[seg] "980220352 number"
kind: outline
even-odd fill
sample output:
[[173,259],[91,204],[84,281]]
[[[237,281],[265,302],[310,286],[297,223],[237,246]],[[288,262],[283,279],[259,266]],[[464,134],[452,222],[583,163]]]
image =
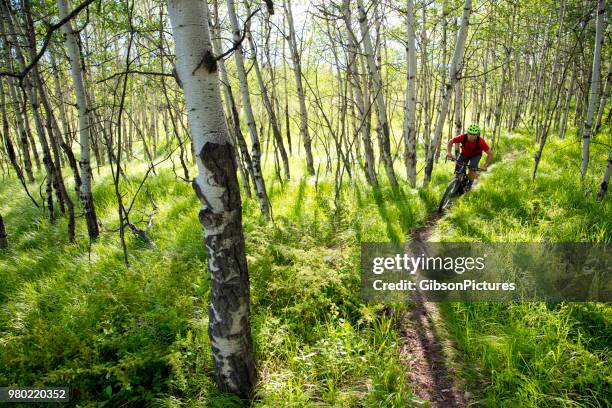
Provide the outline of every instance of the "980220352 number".
[[69,389],[66,387],[0,387],[0,402],[69,402]]

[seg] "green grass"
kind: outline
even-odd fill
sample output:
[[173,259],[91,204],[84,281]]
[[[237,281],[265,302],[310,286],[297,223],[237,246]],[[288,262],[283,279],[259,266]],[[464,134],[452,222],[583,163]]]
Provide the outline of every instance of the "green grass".
[[[101,238],[90,247],[83,221],[78,219],[76,244],[67,243],[65,219],[51,226],[43,211],[34,209],[15,180],[7,180],[0,188],[0,208],[9,232],[10,249],[0,254],[0,384],[28,386],[70,386],[73,400],[83,406],[140,406],[144,400],[151,406],[241,406],[241,402],[217,391],[212,375],[213,367],[207,332],[208,277],[201,227],[197,218],[198,202],[189,184],[176,180],[171,169],[166,166],[148,180],[134,207],[133,221],[145,220],[151,208],[146,192],[150,192],[159,209],[149,234],[157,247],[149,248],[128,232],[129,268],[124,265],[118,237],[114,193],[107,167],[94,180],[96,208],[104,226]],[[252,324],[260,381],[253,406],[409,406],[418,402],[398,355],[398,313],[383,313],[384,305],[364,305],[359,298],[359,242],[400,242],[433,211],[450,175],[451,164],[437,166],[429,188],[412,189],[403,184],[396,190],[383,183],[374,189],[361,180],[344,180],[341,201],[334,203],[334,185],[322,168],[319,179],[302,176],[303,168],[293,160],[291,183],[276,182],[268,162],[268,186],[274,214],[274,224],[262,220],[256,198],[243,200],[244,226],[252,288]],[[462,361],[459,372],[486,406],[606,406],[610,400],[610,306],[599,304],[474,304],[445,304],[443,311],[446,327]],[[589,178],[582,185],[574,170],[579,154],[575,145],[553,152],[567,142],[548,145],[536,183],[530,181],[532,149],[528,137],[503,138],[497,150],[498,157],[517,150],[514,161],[501,161],[477,190],[459,200],[439,225],[434,237],[450,241],[569,241],[610,242],[610,200],[593,202],[604,156],[594,146]],[[133,195],[147,166],[136,161],[130,164],[129,182],[123,182],[121,190]]]
[[[189,184],[177,180],[168,165],[148,178],[130,216],[142,226],[151,210],[148,193],[159,207],[149,234],[156,248],[150,248],[130,233],[126,234],[130,266],[125,266],[118,237],[116,203],[108,167],[103,167],[94,182],[94,197],[102,228],[101,238],[90,246],[82,218],[77,219],[76,243],[68,243],[65,218],[50,226],[45,211],[34,209],[15,180],[6,180],[0,189],[0,208],[8,228],[10,248],[0,254],[0,384],[19,386],[69,386],[72,400],[83,406],[117,406],[130,401],[137,405],[144,401],[157,406],[238,406],[242,403],[217,391],[212,375],[213,367],[207,332],[207,306],[209,298],[209,280],[201,227],[197,219],[198,202]],[[359,298],[359,241],[403,241],[407,232],[425,220],[449,175],[446,169],[435,172],[432,187],[416,190],[403,184],[396,190],[383,183],[374,189],[360,180],[344,182],[341,201],[334,203],[334,184],[322,170],[319,179],[300,176],[301,166],[294,165],[292,182],[279,184],[268,167],[268,185],[275,223],[262,220],[256,198],[244,200],[244,226],[252,288],[252,325],[260,377],[254,406],[355,406],[405,406],[415,399],[398,355],[396,319],[380,313],[382,306],[365,306]],[[129,164],[129,182],[122,181],[122,191],[132,197],[147,167],[136,161]]]
[[[506,407],[604,407],[612,405],[612,371],[610,364],[612,353],[612,306],[601,303],[449,303],[442,306],[444,324],[451,335],[463,363],[460,372],[472,389],[479,391],[478,398],[485,406]],[[513,160],[497,165],[475,191],[461,198],[440,222],[433,239],[451,242],[465,241],[500,242],[581,242],[612,243],[612,201],[609,196],[601,203],[594,199],[603,173],[607,151],[603,145],[593,145],[588,176],[582,181],[578,168],[580,161],[580,146],[572,140],[556,141],[547,146],[536,179],[532,181],[534,147],[528,135],[515,142],[522,151]],[[610,145],[610,132],[600,135],[595,141]]]

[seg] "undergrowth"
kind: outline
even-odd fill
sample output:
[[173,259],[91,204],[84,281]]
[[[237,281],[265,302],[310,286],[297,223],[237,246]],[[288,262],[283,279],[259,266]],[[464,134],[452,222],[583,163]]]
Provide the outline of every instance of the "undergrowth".
[[[207,310],[210,286],[201,227],[197,219],[198,202],[189,184],[176,179],[171,168],[164,166],[148,178],[134,205],[130,219],[143,229],[155,204],[157,208],[149,235],[156,246],[150,247],[128,232],[126,236],[129,266],[125,266],[117,231],[118,219],[112,179],[106,166],[95,173],[94,197],[102,228],[101,237],[90,245],[82,220],[78,218],[76,243],[68,243],[65,218],[50,226],[46,213],[33,207],[15,180],[6,178],[0,190],[0,206],[9,234],[10,247],[0,255],[0,384],[18,386],[69,386],[73,403],[82,406],[177,406],[239,406],[243,403],[217,390],[212,374],[213,366],[207,332]],[[403,185],[393,190],[381,177],[381,185],[372,187],[359,180],[343,182],[341,200],[334,200],[333,174],[323,173],[316,177],[297,177],[289,183],[279,183],[269,176],[269,193],[274,215],[273,223],[262,219],[256,198],[244,199],[243,221],[252,289],[252,326],[260,379],[253,405],[258,406],[307,406],[323,404],[337,406],[405,406],[415,399],[404,368],[399,361],[396,316],[379,313],[381,307],[362,304],[359,293],[359,241],[402,241],[407,231],[423,221],[433,207],[448,173],[435,172],[433,187],[416,190]],[[120,188],[132,198],[146,170],[146,164],[134,162]]]
[[[604,407],[612,406],[612,370],[610,366],[612,339],[612,305],[603,303],[497,303],[475,302],[471,303],[448,303],[442,305],[443,320],[459,351],[463,363],[459,374],[468,380],[470,388],[479,391],[478,400],[485,406],[508,407]],[[432,239],[450,242],[472,241],[485,242],[575,242],[612,243],[612,201],[609,195],[600,203],[595,198],[603,174],[610,137],[609,132],[600,134],[591,148],[591,160],[587,177],[582,181],[579,170],[581,146],[572,139],[552,141],[546,147],[536,178],[532,180],[535,149],[528,134],[519,139],[520,154],[497,165],[476,190],[460,199],[439,223]]]

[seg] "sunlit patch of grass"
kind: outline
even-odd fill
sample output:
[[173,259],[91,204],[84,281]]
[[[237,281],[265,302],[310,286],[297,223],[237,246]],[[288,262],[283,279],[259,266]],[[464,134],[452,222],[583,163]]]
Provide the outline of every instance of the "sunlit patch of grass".
[[[157,406],[242,406],[240,400],[218,392],[212,374],[213,366],[207,331],[207,310],[210,286],[202,230],[198,220],[199,205],[190,184],[176,179],[167,162],[147,179],[133,205],[130,219],[144,229],[155,203],[157,210],[148,233],[156,246],[151,248],[126,231],[129,268],[125,266],[118,234],[117,204],[110,170],[105,166],[94,172],[94,196],[102,230],[101,237],[90,245],[82,218],[77,218],[77,240],[71,245],[67,240],[65,218],[50,226],[45,211],[34,209],[14,179],[2,184],[0,206],[9,234],[10,247],[0,255],[0,384],[70,386],[72,400],[84,404],[113,406],[133,399]],[[411,401],[412,393],[397,354],[395,322],[362,304],[359,294],[359,243],[363,241],[401,241],[409,230],[423,221],[441,189],[439,185],[416,191],[403,182],[397,190],[389,187],[382,176],[376,189],[360,181],[344,180],[339,201],[335,199],[333,173],[317,177],[301,176],[301,164],[296,160],[291,182],[280,184],[267,167],[274,222],[261,218],[257,197],[243,200],[243,222],[252,288],[253,332],[260,377],[254,404],[262,406],[354,405],[401,406]],[[146,163],[128,164],[128,177],[119,179],[125,205],[129,205],[147,169]],[[441,169],[434,176],[448,178],[447,169]]]
[[[444,322],[460,351],[463,363],[460,372],[480,394],[481,402],[488,406],[511,406],[538,407],[577,406],[602,407],[612,405],[610,356],[612,307],[606,304],[590,303],[580,304],[512,303],[456,303],[443,305]],[[496,166],[476,190],[460,199],[439,223],[435,237],[443,241],[552,242],[586,242],[611,243],[612,201],[608,198],[600,203],[594,197],[603,173],[602,155],[594,151],[587,177],[582,181],[577,166],[580,160],[579,145],[568,140],[548,142],[536,179],[532,181],[534,145],[526,144],[528,153]],[[600,134],[601,140],[611,135]]]

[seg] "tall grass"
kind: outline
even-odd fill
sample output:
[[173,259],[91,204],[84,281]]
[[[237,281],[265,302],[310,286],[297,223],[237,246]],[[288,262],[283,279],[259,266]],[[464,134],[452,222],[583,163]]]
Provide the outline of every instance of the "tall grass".
[[[101,168],[94,181],[94,198],[103,227],[100,239],[90,245],[83,223],[78,221],[76,243],[68,243],[64,218],[51,226],[43,211],[34,209],[15,180],[6,180],[0,188],[0,209],[7,225],[11,247],[0,255],[0,384],[19,386],[70,386],[72,400],[82,406],[122,406],[126,403],[165,406],[240,406],[241,402],[218,392],[212,376],[213,367],[207,332],[207,309],[210,287],[201,228],[197,218],[198,204],[190,185],[176,179],[168,165],[147,179],[130,218],[143,227],[151,211],[150,194],[158,208],[149,234],[156,247],[149,247],[128,232],[127,243],[130,267],[125,266],[118,237],[116,201],[108,168]],[[254,406],[368,405],[405,406],[416,400],[398,357],[396,317],[378,313],[383,306],[365,306],[359,298],[359,242],[364,241],[403,241],[407,232],[425,220],[448,176],[446,169],[435,173],[437,184],[417,191],[404,185],[394,189],[383,182],[373,189],[361,180],[344,181],[341,200],[334,201],[334,184],[323,171],[318,178],[300,176],[301,167],[295,165],[293,181],[282,184],[274,181],[270,169],[268,181],[275,222],[263,221],[256,199],[244,200],[244,227],[252,288],[253,332],[260,376]],[[128,181],[122,181],[122,191],[133,196],[147,166],[136,161],[129,165]]]
[[[460,374],[467,378],[472,389],[480,391],[478,397],[483,405],[499,407],[606,407],[612,405],[612,371],[610,364],[612,341],[612,305],[599,303],[451,303],[442,305],[444,320],[464,363]],[[459,200],[439,224],[433,237],[441,241],[526,242],[587,242],[612,243],[612,199],[597,202],[595,198],[603,172],[607,151],[602,145],[594,144],[588,176],[582,181],[579,170],[580,146],[572,140],[551,142],[546,148],[536,179],[532,180],[534,147],[527,136],[517,139],[522,152],[512,160],[498,164],[475,191]],[[599,135],[597,142],[610,144],[610,132]]]
[[[210,286],[195,196],[187,183],[176,180],[171,169],[165,166],[148,179],[134,207],[133,221],[145,220],[151,211],[148,192],[159,207],[149,234],[156,245],[153,249],[128,233],[127,239],[130,267],[124,265],[118,238],[114,191],[107,168],[96,175],[94,195],[103,228],[102,237],[90,247],[83,223],[78,221],[76,244],[67,243],[65,219],[50,226],[43,212],[32,207],[15,180],[6,180],[0,188],[0,207],[9,231],[10,249],[0,253],[0,384],[27,386],[67,386],[80,406],[195,406],[231,407],[243,404],[231,396],[220,394],[214,384],[207,328],[207,308]],[[382,313],[383,305],[363,305],[359,296],[359,243],[371,241],[402,242],[409,231],[425,221],[449,178],[452,165],[438,166],[429,188],[412,189],[403,184],[395,190],[383,181],[374,189],[361,180],[344,181],[341,200],[334,201],[334,183],[323,170],[318,178],[304,177],[302,168],[293,162],[291,183],[277,183],[268,164],[269,193],[274,213],[274,223],[262,220],[256,199],[243,200],[244,226],[252,288],[252,325],[260,379],[253,406],[410,406],[418,403],[399,358],[397,313]],[[460,373],[467,378],[483,404],[494,406],[607,406],[610,401],[610,306],[599,304],[477,304],[445,304],[443,311],[447,327],[463,360]],[[527,136],[502,139],[497,152],[519,151],[513,160],[500,162],[475,191],[459,200],[441,222],[433,237],[450,241],[569,241],[610,242],[610,201],[595,203],[593,197],[602,169],[595,146],[589,176],[583,183],[574,169],[579,154],[576,146],[554,143],[548,146],[535,183],[530,180],[532,147]],[[133,195],[147,166],[133,161],[121,190]]]

